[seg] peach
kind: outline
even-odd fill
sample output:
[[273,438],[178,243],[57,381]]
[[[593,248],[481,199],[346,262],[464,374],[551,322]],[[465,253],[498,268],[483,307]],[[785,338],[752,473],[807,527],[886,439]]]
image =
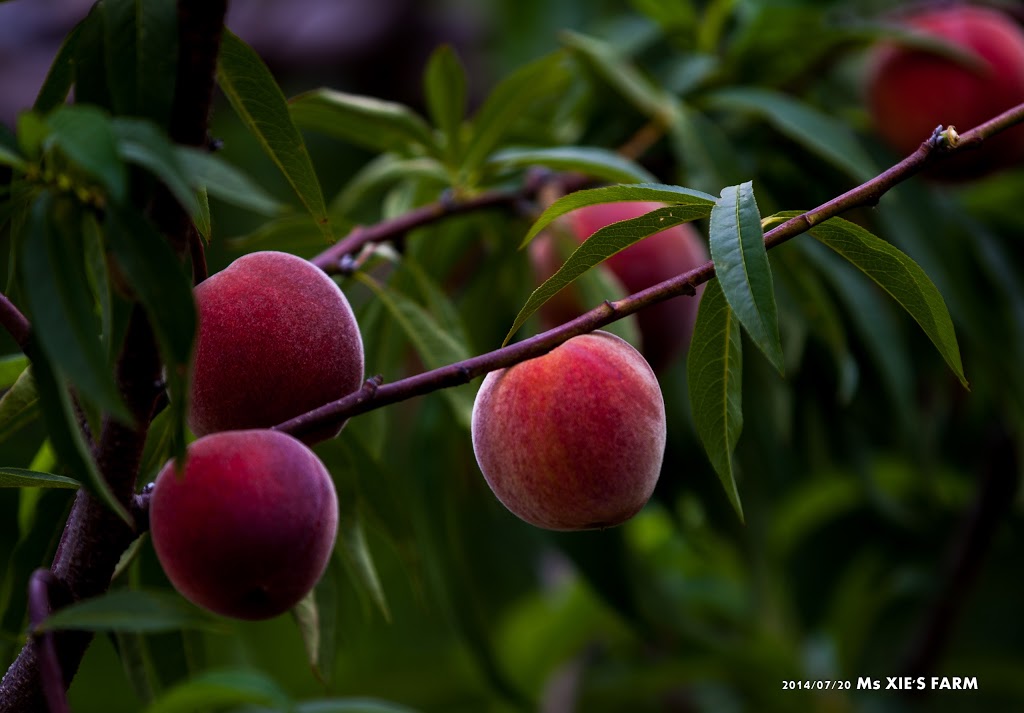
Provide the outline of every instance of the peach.
[[652,369],[637,350],[617,336],[601,331],[572,338],[545,355],[487,374],[477,395],[472,416],[472,440],[478,465],[495,496],[514,514],[537,527],[555,530],[581,530],[615,526],[634,516],[651,497],[659,476],[666,442],[665,407],[660,387]]
[[215,433],[199,439],[189,446],[183,472],[178,473],[173,460],[163,467],[156,480],[150,504],[150,530],[156,554],[169,580],[181,594],[195,604],[222,615],[242,619],[265,619],[287,611],[307,594],[323,574],[335,542],[338,520],[338,506],[334,486],[325,466],[309,448],[291,436],[273,430],[250,430]]
[[[634,293],[699,266],[710,259],[705,244],[692,226],[685,224],[667,229],[651,236],[608,258],[605,263],[627,292]],[[698,308],[701,285],[696,299],[684,295],[644,309],[637,316],[643,353],[656,370],[660,370],[688,348]],[[578,209],[567,215],[564,221],[580,244],[598,230],[610,224],[638,217],[665,205],[658,203],[637,201],[598,204]],[[554,273],[561,264],[550,235],[542,235],[531,245],[531,256],[538,279],[544,280]],[[547,323],[560,324],[582,313],[585,309],[572,295],[559,293],[541,309]]]
[[[938,125],[953,125],[961,133],[1024,101],[1024,33],[1009,16],[992,9],[966,6],[951,6],[920,11],[903,19],[907,26],[957,46],[976,59],[978,66],[925,49],[885,42],[875,48],[868,64],[867,91],[869,108],[878,133],[901,156],[913,153]],[[949,179],[973,178],[1019,162],[1024,158],[1024,127],[1018,127],[994,137],[978,150],[969,150],[938,165],[932,175]]]
[[[359,389],[363,378],[364,361],[362,341],[353,311],[338,285],[322,271],[303,258],[280,252],[267,251],[247,254],[195,287],[199,323],[194,360],[189,425],[197,435],[228,430],[271,427]],[[342,425],[311,437],[311,441],[334,437]]]

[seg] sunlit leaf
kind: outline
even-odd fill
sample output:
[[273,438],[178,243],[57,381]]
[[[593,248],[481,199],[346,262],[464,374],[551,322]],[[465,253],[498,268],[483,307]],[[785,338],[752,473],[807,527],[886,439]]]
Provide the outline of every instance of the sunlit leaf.
[[742,521],[744,516],[735,478],[732,455],[743,427],[742,403],[742,346],[739,322],[725,298],[718,278],[708,281],[702,297],[687,360],[687,376],[691,409],[697,433],[729,499]]

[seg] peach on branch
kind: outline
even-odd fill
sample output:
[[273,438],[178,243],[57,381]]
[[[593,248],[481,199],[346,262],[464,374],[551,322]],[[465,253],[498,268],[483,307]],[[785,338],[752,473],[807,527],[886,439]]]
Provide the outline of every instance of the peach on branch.
[[[961,133],[1024,101],[1024,31],[1008,16],[994,9],[961,5],[919,10],[902,19],[907,27],[949,44],[964,52],[964,57],[950,56],[929,48],[886,42],[877,45],[870,58],[867,79],[868,104],[876,130],[891,148],[901,155],[913,153],[938,125],[953,126]],[[933,174],[950,180],[977,177],[1024,160],[1024,127],[1018,127],[989,139],[981,149],[967,151],[940,164]]]
[[651,497],[660,474],[666,439],[665,407],[660,387],[652,369],[637,350],[617,336],[601,331],[574,337],[545,355],[488,374],[477,395],[472,416],[472,439],[478,465],[495,496],[514,514],[537,527],[558,530],[580,530],[615,526],[636,514]]
[[[362,340],[352,309],[338,285],[322,271],[302,258],[282,252],[266,251],[247,254],[197,286],[195,292],[199,321],[193,371],[189,425],[197,435],[228,430],[271,427],[359,389],[362,381],[364,365]],[[333,437],[341,426],[313,436],[318,439]]]
[[313,588],[327,565],[335,540],[338,521],[338,506],[334,486],[325,466],[307,446],[287,434],[270,430],[218,432],[199,439],[189,446],[185,466],[179,473],[173,460],[157,476],[150,506],[150,531],[157,556],[170,581],[181,594],[197,605],[222,615],[243,619],[265,619],[289,610]]
[[[607,259],[605,264],[627,292],[634,293],[700,266],[710,259],[705,244],[692,226],[685,224],[669,228],[646,238]],[[703,287],[699,286],[697,298],[685,296],[678,297],[650,306],[637,314],[643,353],[655,369],[660,370],[688,348]],[[581,243],[600,229],[617,222],[638,217],[665,205],[654,202],[634,201],[598,204],[577,209],[566,216],[562,225],[566,225],[577,242]],[[538,237],[531,246],[531,257],[538,279],[543,280],[553,275],[562,262],[550,233]],[[560,324],[581,314],[585,308],[570,294],[559,293],[542,308],[542,314],[548,323]]]

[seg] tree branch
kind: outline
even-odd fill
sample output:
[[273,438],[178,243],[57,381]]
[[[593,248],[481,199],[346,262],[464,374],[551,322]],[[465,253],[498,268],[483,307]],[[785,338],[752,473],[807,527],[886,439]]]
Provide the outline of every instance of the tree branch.
[[0,294],[0,325],[8,332],[23,351],[28,343],[31,327],[27,319],[9,299],[6,295]]
[[[441,389],[460,385],[496,369],[505,368],[525,360],[543,355],[574,336],[592,331],[654,304],[683,295],[695,295],[695,287],[713,278],[716,270],[711,260],[701,266],[617,301],[608,301],[575,319],[557,327],[506,347],[387,384],[379,384],[371,392],[364,389],[279,424],[273,428],[298,436],[306,436],[319,429],[339,423],[353,416]],[[857,207],[877,204],[881,197],[892,188],[919,172],[927,163],[979,145],[987,138],[1024,120],[1024,103],[963,134],[955,144],[947,146],[937,135],[923,142],[914,153],[874,178],[819,206],[787,221],[767,232],[764,237],[766,248],[771,249],[824,221]],[[388,221],[372,229],[366,229],[361,235],[391,235],[395,221]],[[420,225],[443,216],[432,205],[420,215]],[[359,239],[358,246],[368,244],[372,239]],[[322,267],[328,263],[325,259],[313,262]],[[332,253],[332,260],[347,252]]]
[[[132,501],[139,464],[156,398],[152,384],[159,382],[161,366],[152,331],[142,308],[135,305],[117,364],[117,383],[137,425],[128,427],[110,418],[104,422],[95,451],[97,466],[118,498],[127,505]],[[71,602],[98,595],[106,591],[118,559],[138,533],[82,489],[78,492],[50,570]],[[178,0],[180,57],[170,135],[183,143],[204,144],[217,55],[227,0]],[[0,713],[47,713],[47,703],[40,673],[40,640],[33,636],[0,682]],[[157,193],[149,212],[181,256],[193,249],[195,230],[188,218],[175,203],[163,199]],[[65,687],[69,686],[92,637],[88,632],[57,632],[53,639]],[[49,602],[55,609],[67,603]]]

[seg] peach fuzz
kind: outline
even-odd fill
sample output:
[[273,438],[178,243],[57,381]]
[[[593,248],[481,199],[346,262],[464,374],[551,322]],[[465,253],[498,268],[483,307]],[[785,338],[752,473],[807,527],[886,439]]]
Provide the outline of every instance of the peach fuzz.
[[156,554],[169,580],[181,594],[195,604],[222,615],[242,619],[264,619],[286,612],[308,593],[323,574],[334,546],[338,521],[338,507],[334,485],[324,465],[310,449],[289,435],[267,429],[216,433],[199,439],[189,446],[183,472],[179,474],[173,461],[164,466],[156,479],[150,506],[150,530]]
[[651,497],[660,473],[666,440],[665,409],[661,389],[652,369],[638,352],[625,341],[604,331],[574,337],[545,355],[487,375],[477,395],[472,415],[472,440],[478,464],[494,495],[514,514],[532,525],[553,530],[580,530],[616,526],[636,514]]
[[[700,266],[710,259],[706,246],[695,229],[689,224],[682,224],[652,235],[608,258],[604,263],[628,293],[634,293]],[[682,296],[653,305],[639,312],[637,318],[641,339],[641,350],[655,370],[660,370],[688,349],[703,287],[699,285],[696,297]],[[598,204],[576,209],[561,220],[568,228],[580,244],[600,229],[614,223],[638,217],[665,206],[656,202],[635,201]],[[551,241],[552,235],[542,235],[531,244],[531,258],[539,280],[548,279],[562,263]],[[547,323],[560,324],[581,314],[585,309],[573,295],[564,292],[558,294],[541,309]]]
[[[893,150],[902,156],[913,153],[938,125],[953,126],[962,133],[1024,101],[1024,32],[1009,16],[992,9],[962,5],[921,10],[902,18],[902,24],[957,46],[976,59],[980,66],[971,66],[958,59],[923,49],[887,42],[877,45],[869,59],[867,77],[868,105],[877,131]],[[993,138],[979,149],[967,151],[936,166],[931,174],[948,180],[973,178],[1024,160],[1024,127],[1018,127]]]
[[[247,254],[195,287],[199,323],[194,360],[189,425],[197,435],[228,430],[271,427],[350,393],[361,387],[364,367],[363,345],[355,317],[345,295],[331,278],[308,261],[287,253],[269,251]],[[341,426],[311,436],[315,440],[332,437],[340,431]]]

